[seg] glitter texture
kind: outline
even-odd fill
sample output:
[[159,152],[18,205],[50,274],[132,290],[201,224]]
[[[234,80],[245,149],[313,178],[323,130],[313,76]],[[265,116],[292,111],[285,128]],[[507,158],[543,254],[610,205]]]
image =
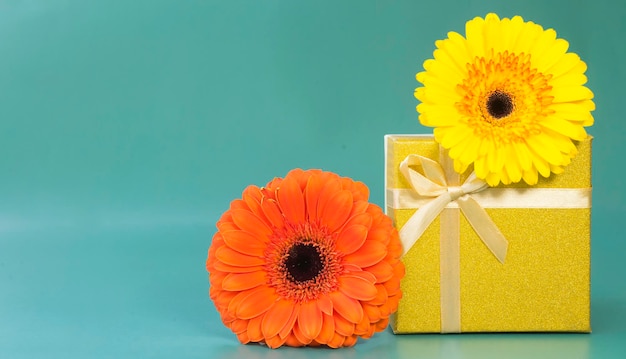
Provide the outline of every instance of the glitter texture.
[[[547,331],[590,332],[590,208],[565,209],[493,208],[485,209],[510,243],[505,265],[499,262],[481,241],[462,215],[460,224],[461,276],[461,332],[524,332]],[[392,328],[395,333],[415,333],[440,332],[439,231],[439,219],[436,219],[403,258],[407,273],[401,285],[404,295],[392,320]],[[439,146],[430,136],[389,136],[387,141],[386,176],[387,188],[410,188],[398,168],[401,161],[409,154],[418,154],[437,160]],[[537,185],[529,186],[523,182],[509,185],[499,185],[498,188],[591,188],[591,137],[576,144],[579,152],[562,174],[540,179]],[[395,210],[388,206],[387,211],[399,230],[416,210],[412,209]]]

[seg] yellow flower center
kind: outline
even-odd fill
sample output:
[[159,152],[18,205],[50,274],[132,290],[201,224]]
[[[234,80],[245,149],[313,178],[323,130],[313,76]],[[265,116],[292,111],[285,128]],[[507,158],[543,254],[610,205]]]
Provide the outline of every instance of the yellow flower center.
[[462,99],[455,104],[468,126],[473,129],[476,136],[491,139],[497,143],[519,142],[528,137],[540,133],[542,129],[539,124],[540,120],[552,112],[548,107],[552,103],[553,97],[549,94],[552,88],[548,83],[551,76],[539,72],[531,67],[530,56],[522,53],[518,55],[507,51],[490,56],[488,60],[483,57],[476,57],[472,63],[467,64],[467,76],[457,88]]

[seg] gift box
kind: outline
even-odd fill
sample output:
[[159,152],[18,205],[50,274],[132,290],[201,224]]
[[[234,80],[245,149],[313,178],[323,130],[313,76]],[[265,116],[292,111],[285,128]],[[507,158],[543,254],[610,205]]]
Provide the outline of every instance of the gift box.
[[450,159],[431,135],[386,135],[385,140],[386,157],[385,208],[400,233],[405,253],[402,259],[406,267],[406,275],[402,282],[403,297],[392,320],[393,333],[500,332],[590,332],[590,230],[591,200],[591,137],[576,143],[578,153],[563,173],[540,179],[535,186],[519,183],[490,187],[476,179],[470,169],[461,175],[455,173]]

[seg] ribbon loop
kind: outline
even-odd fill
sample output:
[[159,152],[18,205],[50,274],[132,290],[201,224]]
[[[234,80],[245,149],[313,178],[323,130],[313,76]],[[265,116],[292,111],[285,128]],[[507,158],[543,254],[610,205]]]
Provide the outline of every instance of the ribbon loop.
[[[434,198],[418,209],[402,228],[399,233],[405,253],[411,248],[431,223],[450,202],[456,202],[471,225],[480,238],[500,262],[504,263],[508,246],[508,242],[484,209],[470,196],[489,188],[488,183],[478,178],[473,171],[461,186],[448,186],[449,179],[447,179],[444,171],[439,163],[423,156],[413,154],[406,157],[400,165],[400,170],[411,186],[420,196]],[[423,172],[422,174],[412,167],[420,168]]]

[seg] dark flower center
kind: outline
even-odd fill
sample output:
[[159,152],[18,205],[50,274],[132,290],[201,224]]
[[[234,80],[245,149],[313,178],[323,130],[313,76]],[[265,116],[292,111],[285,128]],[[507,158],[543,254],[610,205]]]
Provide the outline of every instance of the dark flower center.
[[299,282],[304,282],[316,278],[323,268],[323,262],[318,248],[311,244],[300,243],[292,246],[289,250],[287,258],[285,260],[285,265],[292,281]]
[[507,93],[497,90],[490,94],[486,104],[488,113],[494,118],[499,119],[507,116],[513,112],[514,106],[511,96]]

